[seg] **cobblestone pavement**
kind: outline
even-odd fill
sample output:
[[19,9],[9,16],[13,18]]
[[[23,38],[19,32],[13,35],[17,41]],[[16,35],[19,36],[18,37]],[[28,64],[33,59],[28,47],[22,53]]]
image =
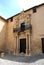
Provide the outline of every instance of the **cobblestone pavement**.
[[8,55],[3,58],[0,58],[0,65],[44,65],[44,54],[40,54],[42,55],[29,56],[24,56],[12,55]]

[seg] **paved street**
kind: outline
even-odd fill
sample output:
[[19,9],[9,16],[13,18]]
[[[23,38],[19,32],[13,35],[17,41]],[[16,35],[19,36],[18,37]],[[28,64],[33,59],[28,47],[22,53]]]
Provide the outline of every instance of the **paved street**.
[[40,55],[36,55],[31,57],[27,56],[19,56],[17,55],[18,56],[14,55],[8,55],[3,58],[0,58],[0,65],[44,65],[44,54]]

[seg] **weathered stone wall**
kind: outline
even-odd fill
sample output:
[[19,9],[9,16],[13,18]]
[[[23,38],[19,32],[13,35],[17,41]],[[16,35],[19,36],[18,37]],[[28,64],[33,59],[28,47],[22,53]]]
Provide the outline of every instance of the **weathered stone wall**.
[[13,31],[13,28],[14,22],[12,22],[9,20],[7,24],[7,33],[6,40],[7,38],[6,43],[6,49],[12,52],[15,50],[15,39]]
[[[30,12],[32,14],[31,17],[32,30],[31,41],[31,51],[32,55],[42,53],[42,43],[41,38],[44,38],[44,17],[43,19],[44,15],[44,6],[40,6],[42,7],[39,7],[35,10],[37,10],[36,13]],[[30,11],[32,11],[31,9]],[[27,13],[28,13],[28,12],[27,11]]]

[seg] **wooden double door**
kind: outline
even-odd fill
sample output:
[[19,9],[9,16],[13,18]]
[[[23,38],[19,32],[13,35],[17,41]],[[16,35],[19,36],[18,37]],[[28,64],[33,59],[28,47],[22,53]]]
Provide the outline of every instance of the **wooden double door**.
[[20,39],[20,53],[23,53],[21,52],[26,53],[26,39]]

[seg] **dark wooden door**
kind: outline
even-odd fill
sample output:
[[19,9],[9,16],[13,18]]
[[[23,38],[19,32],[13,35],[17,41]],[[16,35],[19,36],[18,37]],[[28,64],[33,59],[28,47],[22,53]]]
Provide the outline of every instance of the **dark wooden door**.
[[20,39],[20,54],[21,52],[25,53],[26,51],[26,39]]
[[42,38],[42,51],[44,54],[44,38]]

